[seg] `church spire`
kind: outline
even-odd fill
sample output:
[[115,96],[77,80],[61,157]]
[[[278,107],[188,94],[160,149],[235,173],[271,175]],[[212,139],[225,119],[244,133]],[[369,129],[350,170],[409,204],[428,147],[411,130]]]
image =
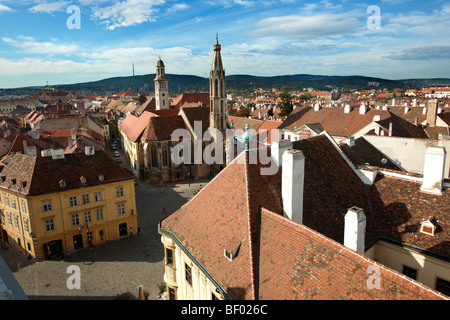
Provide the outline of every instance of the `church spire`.
[[213,47],[214,49],[214,53],[212,65],[210,72],[210,127],[222,130],[226,129],[226,115],[225,106],[226,102],[225,81],[225,71],[223,68],[221,54],[221,46],[218,42],[218,37],[216,34],[216,42]]

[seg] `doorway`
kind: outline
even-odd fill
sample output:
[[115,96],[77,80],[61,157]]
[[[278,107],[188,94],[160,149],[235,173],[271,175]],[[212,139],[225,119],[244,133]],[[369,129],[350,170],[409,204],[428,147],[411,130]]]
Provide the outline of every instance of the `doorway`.
[[83,248],[83,242],[82,235],[80,234],[78,234],[73,236],[73,240],[74,250],[80,249]]
[[122,236],[126,236],[127,234],[127,223],[123,223],[119,224],[119,234],[120,238]]

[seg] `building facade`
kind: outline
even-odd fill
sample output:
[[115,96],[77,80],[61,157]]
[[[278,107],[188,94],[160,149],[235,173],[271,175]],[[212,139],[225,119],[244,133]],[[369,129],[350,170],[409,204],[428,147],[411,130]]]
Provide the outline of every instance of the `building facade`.
[[77,250],[92,244],[99,244],[134,234],[138,231],[134,184],[134,176],[126,169],[120,166],[103,151],[90,151],[86,153],[61,155],[58,151],[52,155],[38,157],[16,154],[0,175],[0,207],[2,234],[2,239],[33,257],[41,259],[48,258]]

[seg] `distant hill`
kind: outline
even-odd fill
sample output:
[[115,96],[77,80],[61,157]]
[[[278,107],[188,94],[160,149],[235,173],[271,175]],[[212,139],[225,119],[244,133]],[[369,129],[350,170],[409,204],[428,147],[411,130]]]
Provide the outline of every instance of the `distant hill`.
[[[226,77],[226,86],[228,90],[252,90],[255,88],[262,88],[264,89],[288,87],[294,90],[306,87],[311,87],[321,90],[329,90],[332,88],[353,88],[362,89],[379,88],[386,88],[391,89],[395,88],[420,87],[424,85],[437,84],[450,84],[450,79],[417,79],[393,80],[353,75],[355,76],[333,76],[302,74],[275,76],[270,77],[246,75],[230,75]],[[99,94],[110,94],[120,92],[129,91],[137,93],[146,92],[150,93],[154,91],[154,82],[155,74],[109,78],[97,81],[72,84],[64,84],[51,86],[57,90],[74,90],[82,94],[96,93]],[[190,75],[184,75],[166,74],[169,82],[169,90],[171,94],[177,94],[188,92],[209,91],[209,82],[208,78]],[[0,90],[0,94],[18,94],[35,93],[46,88],[44,87],[25,87],[27,88],[6,89]]]

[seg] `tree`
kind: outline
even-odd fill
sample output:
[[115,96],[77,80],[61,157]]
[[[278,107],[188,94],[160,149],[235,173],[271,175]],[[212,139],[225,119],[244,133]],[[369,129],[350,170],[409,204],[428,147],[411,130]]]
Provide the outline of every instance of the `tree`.
[[145,96],[143,95],[139,95],[138,103],[139,101],[140,105],[143,105],[146,101],[147,100]]
[[291,100],[292,98],[289,94],[285,93],[283,93],[278,96],[281,98],[280,110],[281,108],[280,116],[288,116],[293,110],[293,104]]
[[242,107],[241,107],[239,111],[236,112],[235,116],[239,117],[243,117],[248,118],[250,114],[250,110],[248,108]]

